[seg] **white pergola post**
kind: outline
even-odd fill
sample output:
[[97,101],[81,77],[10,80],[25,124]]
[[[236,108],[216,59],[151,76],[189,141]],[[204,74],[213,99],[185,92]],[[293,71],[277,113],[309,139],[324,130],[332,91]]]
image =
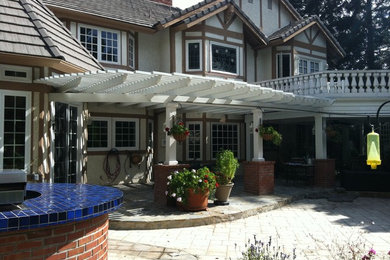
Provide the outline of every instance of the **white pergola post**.
[[327,157],[326,134],[325,130],[326,126],[326,122],[325,118],[321,115],[316,115],[315,118],[315,153],[316,159],[326,159]]
[[[176,165],[179,163],[176,159],[176,141],[173,137],[172,135],[166,135],[165,157],[165,161],[164,164],[167,165]],[[174,122],[174,118],[176,117],[178,104],[172,103],[168,103],[166,106],[166,115],[165,126],[169,128],[173,126]]]
[[246,133],[247,138],[246,139],[246,161],[251,161],[252,149],[252,143],[253,143],[251,134],[255,131],[252,130],[256,127],[253,127],[252,115],[248,114],[246,115],[245,115]]
[[[263,154],[263,140],[260,136],[258,132],[254,131],[253,132],[253,157],[252,161],[264,161]],[[262,120],[262,111],[259,109],[254,109],[256,110],[252,110],[253,120],[253,129],[258,128]]]

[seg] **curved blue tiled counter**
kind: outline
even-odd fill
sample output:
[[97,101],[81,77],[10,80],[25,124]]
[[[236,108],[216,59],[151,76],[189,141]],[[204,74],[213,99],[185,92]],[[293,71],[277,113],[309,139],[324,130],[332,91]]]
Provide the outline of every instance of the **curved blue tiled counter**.
[[123,193],[119,190],[115,188],[102,186],[83,184],[70,184],[56,183],[52,184],[46,183],[27,183],[26,190],[40,193],[41,195],[35,198],[26,200],[20,205],[20,209],[9,211],[0,211],[0,231],[11,231],[36,228],[52,225],[56,225],[83,220],[96,217],[116,210],[120,207],[123,201]]

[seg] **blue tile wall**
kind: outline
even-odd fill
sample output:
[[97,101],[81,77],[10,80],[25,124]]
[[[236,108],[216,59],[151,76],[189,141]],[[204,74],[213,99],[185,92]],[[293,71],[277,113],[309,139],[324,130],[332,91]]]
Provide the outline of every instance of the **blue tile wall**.
[[114,211],[120,207],[123,202],[123,193],[119,190],[111,187],[83,184],[68,184],[56,183],[52,184],[46,183],[28,183],[26,189],[38,192],[42,195],[39,197],[27,200],[21,206],[22,210],[4,211],[0,213],[0,232],[36,228],[50,225],[54,225],[83,220],[96,217],[106,213]]

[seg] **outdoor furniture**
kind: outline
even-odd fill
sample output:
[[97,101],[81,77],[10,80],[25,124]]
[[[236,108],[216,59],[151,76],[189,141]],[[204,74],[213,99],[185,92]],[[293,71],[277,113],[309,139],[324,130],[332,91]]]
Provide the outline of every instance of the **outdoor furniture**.
[[312,185],[314,182],[314,164],[308,164],[305,162],[287,162],[283,164],[284,168],[285,176],[287,182],[302,182],[306,184],[307,185]]

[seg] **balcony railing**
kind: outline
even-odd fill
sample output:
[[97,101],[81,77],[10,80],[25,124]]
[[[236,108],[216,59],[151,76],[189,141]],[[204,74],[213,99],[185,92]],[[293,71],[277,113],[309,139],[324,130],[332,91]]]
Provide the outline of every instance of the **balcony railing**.
[[281,90],[286,92],[290,92],[299,95],[311,95],[332,96],[337,97],[344,96],[362,96],[371,95],[390,94],[390,70],[363,70],[341,71],[335,70],[337,71],[326,71],[315,73],[276,79],[258,82],[256,84],[277,90]]

